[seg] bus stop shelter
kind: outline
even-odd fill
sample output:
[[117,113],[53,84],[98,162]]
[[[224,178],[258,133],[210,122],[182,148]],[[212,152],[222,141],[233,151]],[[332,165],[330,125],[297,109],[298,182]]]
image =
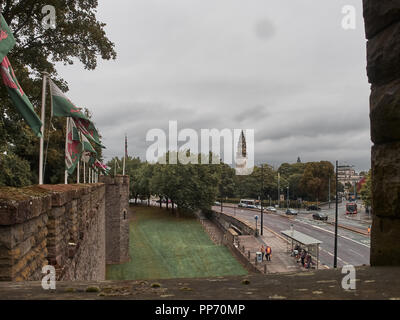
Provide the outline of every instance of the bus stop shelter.
[[281,234],[285,236],[288,240],[288,244],[292,243],[291,244],[291,251],[289,252],[293,252],[293,248],[297,243],[301,248],[306,249],[306,250],[311,256],[312,257],[316,259],[317,267],[318,270],[319,256],[319,245],[323,242],[318,240],[300,232],[293,230],[284,230],[286,231],[281,231]]

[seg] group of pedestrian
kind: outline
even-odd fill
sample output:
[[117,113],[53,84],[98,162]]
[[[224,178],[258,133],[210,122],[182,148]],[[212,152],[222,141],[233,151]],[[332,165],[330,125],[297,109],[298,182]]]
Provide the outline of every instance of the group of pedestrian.
[[262,262],[264,259],[264,254],[265,256],[266,261],[271,261],[272,250],[273,249],[269,246],[267,244],[265,248],[264,245],[262,245],[260,250],[262,255]]
[[301,262],[301,265],[305,268],[309,269],[314,263],[310,254],[304,249],[303,249],[298,245],[296,245],[293,251],[292,255],[298,259],[297,262]]
[[301,265],[305,268],[309,269],[312,265],[313,263],[311,255],[305,250],[303,249],[301,252],[300,257],[301,261]]

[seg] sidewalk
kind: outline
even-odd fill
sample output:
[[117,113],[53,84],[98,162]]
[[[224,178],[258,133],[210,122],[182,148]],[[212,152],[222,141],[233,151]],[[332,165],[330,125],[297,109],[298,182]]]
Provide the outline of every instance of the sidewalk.
[[[263,273],[279,273],[296,272],[307,271],[307,269],[301,267],[294,257],[291,257],[288,251],[288,245],[286,241],[267,229],[264,229],[264,236],[255,237],[250,235],[243,235],[238,237],[239,247],[242,252],[244,247],[244,253],[247,258],[250,250],[250,262]],[[271,261],[265,261],[265,255],[262,263],[256,263],[255,261],[257,252],[261,251],[261,246],[264,245],[264,249],[268,244],[272,250]]]

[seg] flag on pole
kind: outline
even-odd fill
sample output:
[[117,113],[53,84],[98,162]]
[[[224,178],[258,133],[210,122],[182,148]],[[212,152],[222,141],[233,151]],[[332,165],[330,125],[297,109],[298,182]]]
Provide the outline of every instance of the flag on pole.
[[14,47],[15,43],[15,39],[12,32],[6,22],[2,14],[0,14],[0,61],[4,61],[3,60],[7,55],[10,50]]
[[[0,66],[2,79],[7,89],[8,93],[16,108],[37,136],[40,137],[42,136],[41,131],[42,122],[38,116],[35,112],[33,107],[27,96],[22,89],[18,82],[11,65],[7,57],[5,57],[2,61]],[[1,45],[2,41],[0,41],[0,49]]]
[[53,116],[64,117],[83,118],[81,119],[89,120],[84,113],[81,112],[81,108],[76,107],[64,94],[54,83],[52,80],[49,80],[50,84],[50,89],[52,106],[51,110]]
[[125,135],[125,159],[128,155],[127,144],[127,135]]
[[99,146],[103,148],[105,148],[106,147],[102,145],[100,141],[100,137],[96,128],[93,123],[89,120],[87,120],[80,118],[74,118],[73,121],[74,121],[76,126],[79,130],[85,137]]
[[67,173],[71,175],[74,171],[80,159],[82,152],[82,146],[81,142],[79,138],[79,134],[74,122],[69,118],[68,119],[67,123],[66,140],[65,161]]
[[97,153],[93,147],[90,142],[86,137],[86,136],[81,133],[81,137],[82,149],[83,151],[90,152],[92,154],[97,154]]

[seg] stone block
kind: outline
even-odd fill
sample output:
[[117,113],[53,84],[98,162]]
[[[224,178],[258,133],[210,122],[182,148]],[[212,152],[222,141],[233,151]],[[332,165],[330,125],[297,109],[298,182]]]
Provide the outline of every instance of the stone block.
[[372,182],[373,211],[375,216],[386,217],[395,217],[400,218],[400,142],[395,142],[382,145],[375,145],[372,149]]
[[363,0],[363,10],[365,23],[366,35],[367,39],[370,39],[387,27],[397,21],[400,21],[400,2],[397,0]]
[[367,42],[367,58],[368,62],[367,67],[367,71],[369,82],[375,85],[384,85],[400,77],[400,22],[393,24]]
[[372,228],[371,233],[371,251],[370,262],[371,266],[377,266],[400,265],[400,219],[396,218],[380,217],[374,215]]

